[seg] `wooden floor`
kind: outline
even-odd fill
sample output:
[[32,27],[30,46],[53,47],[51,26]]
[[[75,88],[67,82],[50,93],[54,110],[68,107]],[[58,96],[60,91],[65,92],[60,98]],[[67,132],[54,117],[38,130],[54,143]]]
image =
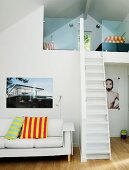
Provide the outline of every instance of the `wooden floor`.
[[1,159],[0,157],[0,170],[129,170],[129,138],[125,139],[127,140],[122,140],[119,138],[111,138],[112,158],[112,160],[91,160],[85,163],[81,163],[80,160],[79,150],[78,148],[74,148],[74,154],[71,158],[71,162],[69,163],[66,156],[47,157],[33,158],[7,158]]

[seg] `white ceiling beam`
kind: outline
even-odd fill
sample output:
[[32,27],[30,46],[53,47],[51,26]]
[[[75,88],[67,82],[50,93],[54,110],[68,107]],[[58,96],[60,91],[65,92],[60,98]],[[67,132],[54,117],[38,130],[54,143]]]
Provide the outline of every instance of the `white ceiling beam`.
[[91,0],[86,0],[85,10],[84,15],[84,19],[86,19],[90,8],[91,2]]

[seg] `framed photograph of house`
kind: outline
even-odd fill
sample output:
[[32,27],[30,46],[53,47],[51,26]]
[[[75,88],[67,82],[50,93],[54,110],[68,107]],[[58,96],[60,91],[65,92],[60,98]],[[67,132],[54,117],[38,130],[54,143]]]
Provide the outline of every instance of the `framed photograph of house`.
[[16,77],[9,77],[7,78],[6,95],[7,93],[6,102],[6,107],[9,108],[52,108],[53,106],[53,79],[51,78],[34,78]]

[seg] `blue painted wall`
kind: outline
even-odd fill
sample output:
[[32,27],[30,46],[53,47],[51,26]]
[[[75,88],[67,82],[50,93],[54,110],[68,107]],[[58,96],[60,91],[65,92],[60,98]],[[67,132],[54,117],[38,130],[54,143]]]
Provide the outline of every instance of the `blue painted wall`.
[[121,24],[118,29],[117,31],[119,35],[123,35],[125,32],[124,38],[125,36],[125,42],[128,43],[129,43],[129,22],[127,21],[123,21],[125,22],[121,22]]
[[102,41],[104,41],[104,39],[108,36],[112,36],[119,35],[117,31],[121,24],[121,22],[119,21],[115,21],[103,20],[102,23]]
[[102,32],[103,41],[105,38],[105,37],[109,36],[113,36],[118,35],[116,36],[121,36],[125,33],[124,37],[126,38],[126,43],[129,43],[129,22],[127,21],[110,21],[104,20],[102,23],[103,27]]
[[79,23],[79,18],[71,19],[73,18],[45,18],[44,31],[44,42],[53,42],[55,47],[55,49],[60,49],[77,50],[78,48],[78,34],[79,26],[78,21]]

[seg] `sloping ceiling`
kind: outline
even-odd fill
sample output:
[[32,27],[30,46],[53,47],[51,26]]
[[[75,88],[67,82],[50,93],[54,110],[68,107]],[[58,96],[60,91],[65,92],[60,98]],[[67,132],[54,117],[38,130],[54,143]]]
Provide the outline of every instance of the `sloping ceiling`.
[[78,16],[83,13],[84,13],[85,9],[86,3],[87,0],[44,0],[45,13],[46,18],[47,17],[48,17],[52,18],[50,17],[59,18],[57,17],[64,18],[73,18]]
[[126,18],[128,17],[129,11],[129,0],[88,0],[90,1],[90,5],[88,11],[89,14],[94,18],[100,22],[103,20],[113,20],[122,21]]
[[1,31],[16,23],[18,21],[24,17],[38,8],[42,5],[43,5],[43,0],[0,0],[0,31]]
[[105,20],[119,20],[121,21],[128,17],[129,20],[129,0],[0,0],[0,31],[1,31],[7,28],[11,25],[16,23],[16,22],[35,10],[39,7],[44,4],[45,8],[45,16],[48,17],[52,17],[69,18],[73,18],[78,16],[84,13],[91,15],[94,18],[100,22],[104,19]]
[[[128,16],[129,10],[129,0],[44,0],[45,9],[45,13],[46,17],[70,17],[70,18],[78,16],[83,13],[89,14],[90,15],[98,21],[100,22],[103,20],[118,20],[122,21],[123,20]],[[86,5],[87,3],[87,7]]]
[[87,0],[0,0],[0,31],[1,31],[16,23],[18,21],[27,15],[35,10],[39,7],[44,4],[45,10],[45,16],[48,17],[61,17],[66,18],[64,17],[71,18],[76,17],[85,12],[85,5]]

